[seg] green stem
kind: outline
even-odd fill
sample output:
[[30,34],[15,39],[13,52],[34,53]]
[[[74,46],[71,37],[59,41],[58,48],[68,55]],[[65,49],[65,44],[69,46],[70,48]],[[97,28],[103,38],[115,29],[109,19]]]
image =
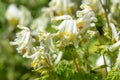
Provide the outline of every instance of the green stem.
[[72,58],[76,68],[79,73],[80,73],[80,69],[77,63],[75,58],[74,58],[72,53],[70,51],[70,54]]
[[[107,65],[106,63],[105,55],[103,53],[103,56],[104,64]],[[107,75],[108,71],[107,70],[107,66],[105,68],[105,78]]]
[[[97,36],[99,40],[101,46],[102,44],[103,46],[103,43],[100,35],[98,31],[97,34]],[[105,79],[107,75],[108,71],[107,73],[107,67],[105,67],[105,76],[103,78]],[[106,63],[105,55],[103,54],[104,65],[108,65]]]
[[110,25],[108,17],[107,5],[108,1],[106,0],[105,0],[105,4],[103,4],[101,0],[100,1],[100,2],[105,13],[105,16],[108,27],[108,31],[110,27]]

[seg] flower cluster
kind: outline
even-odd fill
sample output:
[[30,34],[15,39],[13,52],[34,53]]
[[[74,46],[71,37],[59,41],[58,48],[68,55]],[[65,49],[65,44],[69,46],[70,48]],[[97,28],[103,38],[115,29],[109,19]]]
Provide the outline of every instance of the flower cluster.
[[[84,71],[89,71],[89,72],[95,67],[101,67],[105,69],[104,71],[101,71],[106,73],[111,71],[112,68],[111,65],[115,65],[115,68],[119,69],[120,57],[120,45],[119,34],[118,30],[119,30],[117,23],[115,25],[113,17],[111,16],[114,16],[114,10],[110,6],[111,12],[107,10],[107,3],[103,0],[97,1],[99,0],[82,0],[82,4],[80,6],[80,10],[77,10],[75,15],[73,9],[71,8],[75,5],[74,4],[71,0],[53,0],[49,3],[48,7],[43,8],[41,11],[42,14],[37,19],[33,20],[29,27],[23,27],[25,26],[29,23],[30,15],[29,10],[28,12],[26,8],[21,7],[21,9],[19,9],[14,5],[12,4],[8,9],[6,13],[6,17],[9,23],[13,25],[17,20],[17,24],[19,24],[18,28],[22,29],[22,31],[18,32],[16,35],[16,39],[12,42],[9,44],[13,45],[17,45],[17,51],[23,55],[23,57],[32,59],[31,65],[34,69],[38,69],[42,66],[43,67],[56,67],[56,65],[58,65],[60,61],[65,60],[72,60],[75,65],[77,71],[79,72],[80,69]],[[90,55],[94,56],[94,54],[98,55],[98,54],[95,53],[99,53],[98,58],[95,58],[95,62],[94,64],[90,63]],[[115,59],[112,63],[111,61],[111,57],[112,59],[111,53],[115,53],[114,52],[116,53],[114,59]],[[115,5],[119,4],[119,1],[114,2],[111,0],[111,4]],[[65,59],[66,55],[67,55],[72,58],[68,59]],[[103,9],[99,12],[98,9]],[[24,20],[27,18],[29,20]],[[99,5],[98,7],[96,6]],[[107,13],[110,12],[109,14]],[[117,55],[117,60],[116,58]]]
[[84,4],[80,6],[83,10],[81,11],[77,11],[77,15],[78,19],[77,21],[77,25],[80,31],[80,33],[84,33],[85,31],[89,29],[90,26],[95,26],[94,22],[97,22],[97,19],[95,18],[95,14],[91,8],[85,4]]
[[[86,31],[90,30],[90,26],[95,26],[94,22],[98,21],[97,20],[95,17],[95,13],[94,12],[90,7],[85,4],[84,3],[81,7],[82,10],[81,11],[77,11],[77,15],[78,19],[73,19],[72,16],[68,15],[56,16],[52,18],[52,19],[56,21],[61,21],[59,20],[63,21],[58,25],[56,27],[57,32],[55,33],[51,33],[46,31],[45,28],[47,27],[48,21],[48,20],[50,17],[51,11],[44,14],[44,10],[43,13],[43,15],[38,19],[35,20],[31,26],[31,32],[30,29],[26,27],[18,26],[22,31],[17,33],[16,36],[17,37],[14,42],[11,42],[12,45],[16,45],[18,46],[17,51],[22,54],[23,54],[23,57],[30,58],[34,59],[33,60],[32,65],[34,68],[40,68],[38,67],[44,63],[41,61],[44,61],[46,65],[52,65],[58,63],[62,57],[63,51],[60,49],[70,45],[74,45],[76,49],[77,47],[78,49],[79,40],[82,33],[86,33]],[[72,3],[68,0],[52,0],[49,5],[50,5],[50,8],[57,12],[60,11],[60,13],[63,9],[64,15],[65,14],[66,14],[68,9],[72,6]],[[44,17],[48,15],[48,13],[50,13],[49,14],[48,18]],[[56,7],[57,8],[59,7],[58,11],[56,11]],[[65,8],[62,9],[62,6],[63,7]],[[44,23],[43,21],[44,19]]]
[[33,49],[33,44],[34,40],[31,35],[31,33],[29,29],[30,28],[18,26],[18,28],[22,29],[22,31],[17,33],[16,36],[17,37],[14,42],[10,42],[11,45],[17,45],[18,46],[17,51],[22,54],[23,54],[23,57],[29,57],[32,53],[33,55],[33,51],[32,47]]

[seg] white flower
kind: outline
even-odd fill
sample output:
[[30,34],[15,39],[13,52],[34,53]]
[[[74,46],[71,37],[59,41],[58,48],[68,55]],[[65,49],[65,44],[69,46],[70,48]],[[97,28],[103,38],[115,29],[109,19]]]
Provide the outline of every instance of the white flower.
[[17,46],[17,51],[22,54],[23,54],[23,57],[29,57],[32,53],[33,55],[33,47],[32,42],[34,41],[32,37],[31,38],[31,33],[29,29],[30,28],[19,26],[17,27],[23,30],[22,31],[17,33],[16,36],[17,38],[13,41],[15,42],[10,42],[11,45],[17,45],[18,47]]
[[[103,55],[102,55],[97,59],[96,64],[97,67],[104,65],[105,65]],[[110,61],[108,57],[106,56],[105,55],[105,59],[107,67],[107,71],[110,71],[110,66],[109,68],[110,64]]]
[[70,0],[52,0],[49,4],[49,5],[52,9],[54,11],[58,13],[59,14],[65,13],[65,14],[70,12],[70,8],[74,5],[73,4]]
[[[45,58],[44,49],[44,47],[41,47],[41,46],[33,49],[36,49],[34,50],[34,54],[33,54],[30,56],[28,57],[31,58],[33,60],[31,64],[32,67],[35,68],[40,68],[38,67],[43,66],[44,63],[42,62]],[[45,66],[45,65],[44,64],[44,66]]]
[[42,16],[40,17],[36,19],[35,19],[30,27],[32,31],[32,32],[35,36],[38,32],[39,34],[39,31],[47,31],[45,30],[48,24],[49,19],[46,17]]
[[[61,39],[62,42],[65,42],[65,44],[69,43],[69,42],[74,42],[74,45],[77,47],[77,42],[76,42],[76,38],[78,34],[78,29],[77,30],[76,21],[75,20],[72,20],[72,18],[71,19],[63,20],[63,22],[61,22],[61,24],[58,26],[58,31],[57,34],[59,38]],[[67,43],[66,42],[67,42]]]
[[111,0],[111,4],[112,4],[110,8],[112,10],[110,10],[113,15],[118,16],[119,14],[119,12],[118,12],[120,9],[120,1],[118,0]]
[[120,3],[120,1],[118,0],[111,0],[112,4],[115,5],[119,3]]
[[110,27],[112,31],[112,42],[116,42],[115,43],[109,46],[107,46],[107,49],[112,52],[116,50],[120,47],[120,41],[118,40],[119,36],[119,34],[116,29],[115,25],[112,23],[110,23]]
[[53,20],[57,20],[55,21],[60,20],[68,20],[72,19],[72,17],[68,15],[64,15],[60,16],[57,16],[53,18],[51,19]]
[[84,4],[82,6],[81,4],[81,8],[84,10],[80,11],[77,11],[77,17],[79,17],[77,21],[77,25],[80,31],[80,33],[83,33],[87,31],[92,24],[94,26],[96,24],[92,23],[97,21],[97,20],[95,16],[95,14],[90,7]]
[[92,38],[94,35],[95,37],[96,32],[94,31],[89,30],[87,31],[87,35],[88,35]]
[[115,25],[112,23],[110,23],[110,27],[112,31],[112,39],[116,41],[118,41],[118,36],[119,38]]
[[20,25],[27,26],[29,23],[31,19],[31,12],[30,14],[29,10],[26,10],[28,9],[22,6],[19,8],[21,9],[17,8],[15,4],[11,4],[8,8],[5,15],[7,20],[8,20],[10,24],[15,25],[19,24]]
[[20,10],[17,8],[15,4],[10,4],[12,5],[9,5],[5,15],[6,19],[8,20],[10,24],[17,24],[19,20],[20,16],[19,17],[20,13]]
[[53,36],[49,33],[44,32],[40,32],[39,38],[40,46],[36,48],[35,47],[34,54],[29,57],[33,59],[31,60],[33,60],[31,64],[32,66],[33,67],[37,69],[38,68],[41,66],[48,66],[49,64],[52,65],[54,64],[52,63],[56,64],[61,60],[62,56],[63,53],[59,51],[57,51],[53,42],[53,38],[52,40]]
[[41,9],[42,15],[42,16],[51,18],[52,16],[53,18],[54,14],[53,10],[49,7],[45,7]]
[[100,8],[101,10],[101,5],[99,0],[82,0],[82,4],[83,3],[91,7],[93,10],[97,11],[101,11]]
[[31,14],[29,10],[23,6],[20,6],[20,16],[19,14],[20,18],[19,21],[19,25],[27,26],[30,22],[32,17],[31,18]]
[[53,44],[52,35],[49,33],[44,32],[40,32],[39,36],[39,40],[40,44],[39,47],[35,48],[37,50],[35,50],[33,55],[32,55],[29,57],[33,59],[32,66],[32,67],[37,68],[39,68],[41,66],[47,66],[48,64],[52,65],[52,61],[56,58],[50,57],[55,54],[56,50],[55,49],[55,45]]
[[114,51],[120,47],[120,41],[117,41],[117,42],[112,45],[111,45],[107,47],[109,51],[113,52]]
[[53,36],[49,33],[43,33],[43,34],[39,36],[40,46],[43,46],[45,49],[45,53],[54,53],[55,51],[55,46],[53,42]]

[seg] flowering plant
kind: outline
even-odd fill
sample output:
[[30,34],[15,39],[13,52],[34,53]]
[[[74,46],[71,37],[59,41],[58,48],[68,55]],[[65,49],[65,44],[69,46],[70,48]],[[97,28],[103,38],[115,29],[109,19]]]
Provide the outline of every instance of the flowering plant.
[[[30,12],[25,7],[21,7],[21,9],[19,9],[13,4],[11,4],[6,12],[6,19],[8,20],[9,24],[12,28],[13,31],[15,26],[17,26],[22,31],[16,33],[16,37],[14,41],[10,42],[11,45],[16,45],[16,49],[24,58],[28,58],[31,59],[31,66],[33,67],[33,71],[34,71],[41,75],[35,80],[91,80],[99,80],[103,79],[110,80],[119,80],[120,78],[120,51],[119,46],[120,48],[119,33],[119,18],[118,20],[120,5],[120,1],[116,0],[117,1],[109,0],[111,1],[105,0],[82,0],[79,9],[75,8],[76,3],[74,1],[68,0],[51,0],[48,5],[49,6],[44,8],[41,10],[41,14],[42,13],[40,17],[34,20],[33,21]],[[29,27],[25,27],[29,25],[31,26]]]

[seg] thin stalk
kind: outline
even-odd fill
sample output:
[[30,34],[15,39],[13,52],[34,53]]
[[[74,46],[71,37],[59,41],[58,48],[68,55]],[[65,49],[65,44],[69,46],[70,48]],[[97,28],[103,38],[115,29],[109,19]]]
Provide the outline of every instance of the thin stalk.
[[[104,64],[107,65],[106,62],[105,55],[103,53],[103,56]],[[107,72],[107,67],[105,67],[105,77],[107,76],[108,70]]]
[[[99,40],[101,46],[103,43],[100,36],[99,32],[97,32],[97,36]],[[103,54],[104,65],[108,65],[106,63],[105,55]],[[105,74],[104,79],[106,77],[108,72],[107,71],[107,67],[105,67]]]
[[105,4],[103,4],[101,0],[100,1],[100,2],[105,13],[105,16],[108,27],[108,29],[110,29],[110,25],[108,17],[107,4],[108,2],[109,1],[105,0]]
[[80,73],[80,69],[77,63],[75,58],[74,58],[72,53],[70,51],[70,54],[72,58],[76,68],[79,73]]
[[86,72],[87,70],[88,72],[88,63],[89,59],[88,61],[89,53],[88,48],[87,46],[86,51],[84,55],[85,65]]

